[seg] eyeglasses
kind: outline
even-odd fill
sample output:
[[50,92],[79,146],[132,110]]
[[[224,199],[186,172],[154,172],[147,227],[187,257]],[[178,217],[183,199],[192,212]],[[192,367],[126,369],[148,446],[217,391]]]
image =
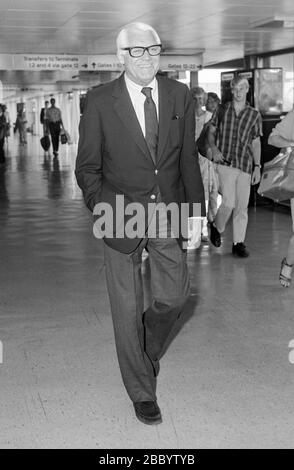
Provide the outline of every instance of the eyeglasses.
[[129,52],[130,56],[135,58],[142,57],[144,54],[146,50],[150,56],[156,56],[160,54],[162,50],[162,46],[163,45],[160,44],[156,45],[152,45],[148,47],[138,47],[140,46],[122,48],[122,50],[126,50]]

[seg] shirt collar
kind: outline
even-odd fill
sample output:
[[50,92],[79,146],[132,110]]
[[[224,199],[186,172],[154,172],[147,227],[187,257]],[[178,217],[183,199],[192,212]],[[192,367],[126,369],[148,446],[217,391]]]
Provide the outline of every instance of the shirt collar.
[[[126,84],[128,88],[135,92],[140,93],[143,87],[143,86],[138,84],[134,82],[128,77],[126,73],[124,75]],[[147,85],[145,86],[152,88],[152,91],[154,94],[157,90],[157,79],[154,77],[152,81]]]
[[[251,106],[250,105],[250,104],[247,100],[245,103],[244,109]],[[234,107],[234,101],[233,100],[227,103],[232,106],[230,107]]]

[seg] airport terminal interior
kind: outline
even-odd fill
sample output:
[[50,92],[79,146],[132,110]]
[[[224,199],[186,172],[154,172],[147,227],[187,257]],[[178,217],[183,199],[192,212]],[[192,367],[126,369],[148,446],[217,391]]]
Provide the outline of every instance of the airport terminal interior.
[[[124,2],[91,0],[0,0],[0,103],[6,105],[10,128],[4,143],[5,161],[0,168],[0,449],[74,449],[178,449],[293,448],[294,382],[294,285],[284,289],[279,282],[280,267],[292,229],[289,199],[278,203],[263,197],[252,187],[246,243],[251,255],[245,259],[232,257],[232,226],[227,226],[220,249],[205,240],[187,254],[191,288],[190,300],[160,362],[157,392],[164,422],[157,426],[147,426],[138,421],[122,381],[116,355],[112,320],[106,284],[102,241],[93,236],[92,215],[86,207],[74,173],[79,134],[78,126],[87,90],[116,78],[122,73],[117,64],[115,38],[121,27],[135,20],[150,24],[159,32],[163,44],[162,73],[191,87],[198,85],[219,95],[225,102],[228,98],[228,84],[236,74],[243,73],[250,83],[250,103],[261,111],[263,123],[262,166],[279,152],[266,143],[271,129],[293,108],[294,98],[294,4],[292,0],[208,0],[204,3],[197,0],[128,0]],[[59,143],[59,155],[53,155],[52,144],[46,152],[39,143],[44,131],[39,117],[44,102],[53,98],[60,109],[69,138],[66,144]],[[150,264],[146,252],[142,261],[146,306],[149,300]],[[16,125],[18,112],[24,112],[26,117],[24,139]]]

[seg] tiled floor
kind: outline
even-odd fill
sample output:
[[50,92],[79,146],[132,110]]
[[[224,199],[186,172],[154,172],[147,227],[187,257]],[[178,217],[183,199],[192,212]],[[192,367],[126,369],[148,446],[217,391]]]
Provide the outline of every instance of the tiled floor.
[[[206,243],[188,257],[194,306],[193,315],[188,316],[161,362],[161,370],[158,382],[158,397],[164,421],[160,426],[145,426],[135,418],[131,404],[123,387],[116,358],[111,318],[105,283],[101,241],[94,239],[91,230],[91,216],[85,208],[73,174],[76,149],[72,146],[62,146],[58,160],[45,156],[36,137],[28,136],[28,145],[20,147],[17,141],[10,141],[6,168],[0,168],[0,340],[3,346],[3,361],[0,365],[0,448],[152,448],[293,448],[294,406],[294,365],[289,360],[289,342],[294,336],[294,286],[284,291],[278,281],[279,266],[291,229],[289,212],[284,208],[261,207],[250,209],[247,243],[252,256],[244,260],[231,258],[230,227],[219,250]],[[148,275],[148,260],[144,260],[145,271]]]

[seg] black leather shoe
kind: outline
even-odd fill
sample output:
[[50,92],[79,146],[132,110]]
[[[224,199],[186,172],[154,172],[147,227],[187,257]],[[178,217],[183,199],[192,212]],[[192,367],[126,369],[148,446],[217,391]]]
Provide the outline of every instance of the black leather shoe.
[[240,243],[233,244],[232,248],[232,252],[233,256],[244,258],[248,257],[249,255],[249,253],[244,243],[240,242]]
[[213,222],[211,223],[210,224],[210,240],[212,244],[216,247],[220,247],[221,245],[221,235],[220,233],[215,226]]
[[152,425],[159,424],[163,421],[162,420],[161,412],[156,402],[154,401],[146,401],[142,402],[135,402],[134,405],[135,412],[138,419],[139,420],[145,424]]

